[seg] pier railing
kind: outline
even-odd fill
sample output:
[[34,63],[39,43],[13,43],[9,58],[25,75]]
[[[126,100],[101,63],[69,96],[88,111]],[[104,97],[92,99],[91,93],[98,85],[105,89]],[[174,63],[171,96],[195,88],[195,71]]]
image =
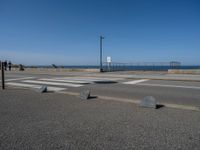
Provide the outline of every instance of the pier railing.
[[139,71],[167,71],[169,69],[179,69],[181,66],[182,65],[178,62],[145,62],[129,63],[122,63],[114,62],[110,63],[104,62],[103,65],[103,71],[107,72],[116,71],[129,71],[133,70],[134,72],[134,70]]

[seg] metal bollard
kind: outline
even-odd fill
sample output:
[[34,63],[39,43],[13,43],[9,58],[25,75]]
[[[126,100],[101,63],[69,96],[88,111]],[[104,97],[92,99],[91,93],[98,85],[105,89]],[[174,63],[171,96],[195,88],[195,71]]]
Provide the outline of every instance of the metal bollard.
[[5,88],[5,84],[4,73],[4,64],[5,63],[1,62],[1,79],[2,83],[1,81],[2,85],[2,90],[6,89]]

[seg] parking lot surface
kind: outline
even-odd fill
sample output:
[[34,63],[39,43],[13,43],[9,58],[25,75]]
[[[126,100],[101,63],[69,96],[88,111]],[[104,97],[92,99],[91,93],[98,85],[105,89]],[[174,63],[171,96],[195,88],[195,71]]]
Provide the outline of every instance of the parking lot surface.
[[164,107],[159,109],[153,109],[141,108],[134,104],[112,101],[101,100],[101,99],[80,100],[79,97],[56,93],[51,93],[51,92],[42,94],[33,90],[15,89],[10,88],[4,91],[0,91],[0,149],[4,150],[17,149],[85,149],[114,149],[112,150],[132,149],[199,149],[200,145],[200,118],[199,112],[184,110],[172,109]]

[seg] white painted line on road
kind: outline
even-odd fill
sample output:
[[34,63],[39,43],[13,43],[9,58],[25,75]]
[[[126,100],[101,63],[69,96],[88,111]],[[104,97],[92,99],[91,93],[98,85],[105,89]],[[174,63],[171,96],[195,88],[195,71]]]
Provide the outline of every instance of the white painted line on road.
[[74,87],[80,87],[84,85],[79,84],[75,84],[65,83],[51,82],[42,81],[30,80],[26,80],[21,82],[30,83],[40,84],[51,85],[65,86]]
[[66,88],[54,87],[49,86],[47,87],[48,91],[57,91],[55,92],[59,91],[62,91],[68,89]]
[[20,78],[10,79],[4,80],[8,82],[10,81],[14,81],[21,80],[32,79],[36,77],[23,77],[25,78]]
[[[139,104],[141,100],[137,99],[130,99],[115,97],[104,96],[98,95],[97,97],[102,100],[106,100],[117,101],[125,103],[131,103],[139,105],[137,104]],[[171,103],[172,104],[168,103],[160,103],[166,107],[176,109],[188,110],[193,111],[200,111],[200,108],[198,106],[186,105],[175,104]],[[70,95],[75,96],[79,96],[79,93],[66,91],[59,91],[58,93]]]
[[148,79],[140,79],[142,80],[137,80],[125,82],[122,83],[125,84],[133,84],[131,85],[136,84],[150,80]]
[[109,80],[113,81],[125,79],[123,78],[111,78],[113,77],[109,78],[103,77],[102,78],[90,77],[80,77],[83,79],[91,79],[97,81],[104,81],[104,80],[108,81],[106,80],[111,81]]
[[100,81],[111,81],[122,80],[122,78],[102,78],[88,77],[65,77],[61,78],[55,78],[58,79],[66,79],[71,80],[86,81],[93,81],[91,82]]
[[66,77],[68,78],[56,78],[54,79],[63,80],[67,80],[80,81],[93,82],[98,80],[91,79],[79,78],[70,78]]
[[[32,84],[28,84],[20,83],[10,82],[6,84],[10,86],[22,87],[29,88],[33,88],[37,89],[41,88],[41,86]],[[54,87],[52,87],[48,86],[48,91],[59,91],[66,90],[66,88]]]
[[163,103],[163,104],[165,107],[178,109],[187,110],[196,111],[200,111],[200,108],[198,106],[186,105],[175,104]]
[[62,79],[50,79],[42,78],[38,80],[47,81],[60,82],[74,83],[84,84],[88,84],[92,82],[80,81],[76,80]]
[[168,85],[154,84],[141,83],[136,85],[147,86],[161,87],[166,87],[179,88],[193,89],[200,89],[200,87],[192,86],[187,86],[173,85]]
[[42,86],[31,84],[26,84],[20,83],[10,82],[6,84],[8,85],[17,86],[25,87],[34,88],[38,88]]

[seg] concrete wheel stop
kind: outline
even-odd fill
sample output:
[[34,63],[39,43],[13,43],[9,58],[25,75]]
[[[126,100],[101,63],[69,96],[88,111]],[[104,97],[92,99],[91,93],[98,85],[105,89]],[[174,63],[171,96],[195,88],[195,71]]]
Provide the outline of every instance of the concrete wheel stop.
[[86,100],[94,98],[98,98],[95,96],[91,96],[91,94],[90,90],[82,90],[80,93],[80,99],[82,100]]
[[84,100],[88,100],[90,97],[90,90],[82,90],[80,93],[80,99]]
[[152,96],[147,96],[142,99],[144,100],[141,100],[140,104],[139,102],[139,107],[152,108],[157,109],[163,106],[161,105],[159,105],[156,99]]
[[38,92],[42,93],[46,93],[48,91],[48,87],[46,85],[42,85],[41,88],[39,88]]

